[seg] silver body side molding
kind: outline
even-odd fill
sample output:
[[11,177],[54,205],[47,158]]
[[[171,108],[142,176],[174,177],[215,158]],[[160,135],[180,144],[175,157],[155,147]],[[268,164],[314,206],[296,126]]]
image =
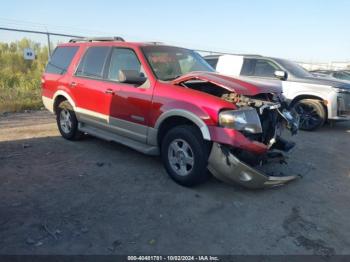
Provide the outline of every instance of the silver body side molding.
[[106,130],[101,129],[85,123],[79,123],[79,130],[105,140],[110,141],[116,142],[129,147],[135,150],[148,155],[159,155],[159,147],[155,146],[148,145],[144,143],[136,141],[133,139],[128,138]]
[[[189,111],[181,109],[174,109],[164,112],[157,120],[154,128],[120,119],[82,108],[76,106],[73,100],[65,91],[59,90],[54,94],[53,99],[46,97],[42,97],[44,105],[49,111],[54,112],[54,102],[57,96],[62,95],[71,103],[79,121],[79,130],[105,140],[117,142],[127,146],[145,154],[152,155],[159,155],[160,151],[158,143],[158,130],[163,122],[169,117],[178,116],[183,117],[191,121],[198,126],[205,140],[211,140],[209,129],[202,119],[193,113]],[[131,116],[140,121],[145,119],[137,116]]]

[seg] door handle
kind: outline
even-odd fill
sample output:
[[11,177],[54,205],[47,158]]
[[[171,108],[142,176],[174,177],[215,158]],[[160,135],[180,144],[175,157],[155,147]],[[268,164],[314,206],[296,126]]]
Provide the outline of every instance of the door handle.
[[77,83],[75,82],[71,82],[70,85],[70,87],[76,87],[77,85]]
[[114,95],[116,93],[111,89],[107,89],[106,88],[105,93],[108,94]]

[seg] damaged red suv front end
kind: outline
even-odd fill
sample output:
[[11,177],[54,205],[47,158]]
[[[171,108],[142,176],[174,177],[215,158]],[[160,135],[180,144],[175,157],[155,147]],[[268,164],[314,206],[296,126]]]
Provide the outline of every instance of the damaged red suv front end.
[[180,85],[218,96],[225,101],[231,103],[235,108],[222,109],[218,112],[217,125],[208,125],[210,138],[213,143],[208,162],[208,169],[217,178],[225,182],[239,184],[249,188],[261,188],[282,185],[297,178],[299,176],[282,174],[276,175],[265,173],[261,167],[267,164],[276,163],[285,163],[285,157],[282,152],[287,152],[294,147],[294,143],[287,141],[281,137],[283,129],[288,128],[293,135],[297,133],[299,120],[297,115],[289,111],[282,98],[280,86],[263,86],[210,72],[193,72],[174,80],[171,84]]

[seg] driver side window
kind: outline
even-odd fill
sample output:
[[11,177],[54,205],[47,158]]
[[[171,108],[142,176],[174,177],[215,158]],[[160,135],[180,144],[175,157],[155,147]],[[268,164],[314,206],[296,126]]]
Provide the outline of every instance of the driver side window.
[[280,70],[279,69],[275,64],[270,61],[266,60],[257,60],[255,68],[255,76],[268,77],[275,77],[274,73],[275,73],[276,70]]
[[261,77],[274,78],[275,76],[275,71],[277,70],[281,70],[276,64],[271,61],[263,59],[244,59],[244,63],[242,68],[241,75],[248,76],[254,76]]
[[121,80],[121,72],[128,72],[137,77],[145,77],[145,74],[140,62],[139,61],[135,53],[131,49],[121,48],[114,48],[112,51],[111,57],[110,64],[107,77],[110,80],[120,82]]

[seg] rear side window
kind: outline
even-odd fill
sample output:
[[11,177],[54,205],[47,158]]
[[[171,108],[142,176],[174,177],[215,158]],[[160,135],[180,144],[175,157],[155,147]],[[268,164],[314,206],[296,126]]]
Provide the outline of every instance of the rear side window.
[[52,55],[52,56],[46,67],[45,73],[59,74],[61,75],[66,72],[70,64],[78,49],[78,47],[72,47],[74,46],[70,47],[57,47]]
[[86,52],[77,69],[76,74],[78,76],[84,76],[96,78],[103,78],[103,74],[107,59],[110,49],[110,47],[90,47]]
[[241,74],[241,75],[246,76],[268,77],[274,77],[274,73],[276,70],[280,70],[280,69],[276,64],[271,61],[262,59],[244,59],[244,63],[242,67]]
[[275,71],[280,69],[272,62],[267,60],[257,60],[255,67],[255,71],[254,74],[255,76],[268,77],[275,77],[274,74]]

